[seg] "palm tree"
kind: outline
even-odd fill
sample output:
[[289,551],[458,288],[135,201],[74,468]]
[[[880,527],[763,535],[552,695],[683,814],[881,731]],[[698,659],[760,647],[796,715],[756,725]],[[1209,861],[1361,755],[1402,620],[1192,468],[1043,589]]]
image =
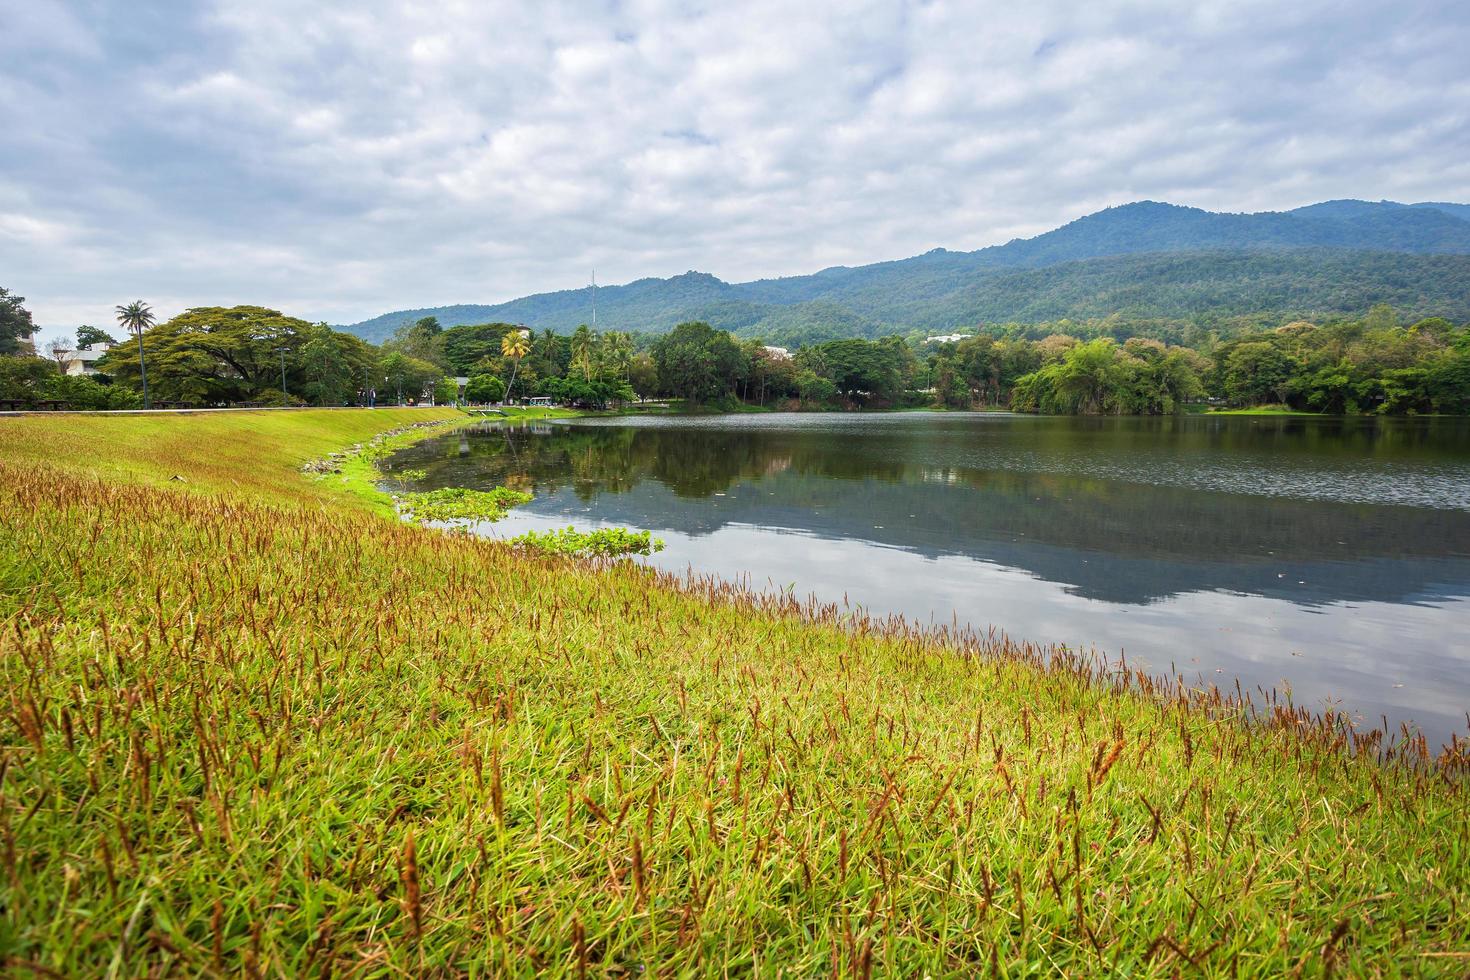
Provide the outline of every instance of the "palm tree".
[[632,362],[633,352],[632,338],[627,332],[609,331],[603,334],[602,342],[605,362],[613,371],[626,380]]
[[155,317],[148,305],[141,300],[135,300],[130,304],[116,306],[117,322],[127,330],[135,334],[138,341],[140,361],[140,371],[144,409],[150,409],[150,403],[146,375],[146,367],[144,356],[143,332],[155,323]]
[[571,366],[580,369],[584,376],[584,380],[590,381],[590,377],[593,367],[593,357],[596,339],[587,324],[581,324],[572,336],[570,343],[572,358]]
[[513,358],[513,369],[510,382],[506,389],[506,397],[508,401],[518,369],[519,360],[530,351],[529,331],[517,328],[503,334],[501,340],[501,352],[503,357]]

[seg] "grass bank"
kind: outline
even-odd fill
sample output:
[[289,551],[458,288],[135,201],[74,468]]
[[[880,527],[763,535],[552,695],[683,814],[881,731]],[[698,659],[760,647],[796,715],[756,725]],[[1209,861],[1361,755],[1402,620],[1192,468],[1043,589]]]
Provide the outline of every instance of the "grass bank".
[[1277,404],[1256,406],[1240,408],[1211,408],[1207,414],[1214,415],[1249,416],[1281,416],[1304,417],[1323,417],[1323,413],[1299,411],[1284,405]]
[[304,480],[299,470],[304,463],[353,446],[393,429],[464,418],[457,409],[386,408],[367,410],[244,412],[204,412],[192,415],[34,414],[0,419],[0,461],[20,469],[39,468],[86,474],[121,485],[133,484],[233,495],[245,501],[280,503],[337,500],[347,491],[364,502],[372,501],[361,482]]
[[1038,650],[992,637],[931,638],[890,623],[841,628],[835,611],[754,598],[708,583],[678,584],[627,564],[600,571],[384,519],[330,480],[307,481],[299,464],[426,414],[381,412],[0,421],[0,665],[9,697],[0,731],[0,954],[9,972],[103,975],[777,974],[932,974],[1461,974],[1470,962],[1470,834],[1463,753],[1435,758],[1418,739],[1392,746],[1271,703],[1247,726],[1234,699],[1101,674],[1075,656],[1044,671]]

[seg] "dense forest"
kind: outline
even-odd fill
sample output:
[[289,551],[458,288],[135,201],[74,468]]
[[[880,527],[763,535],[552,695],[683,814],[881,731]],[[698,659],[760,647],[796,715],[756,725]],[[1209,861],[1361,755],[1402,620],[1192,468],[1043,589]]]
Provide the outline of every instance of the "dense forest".
[[[1440,314],[1460,322],[1470,318],[1470,206],[1335,200],[1286,212],[1228,215],[1148,201],[1110,208],[1030,239],[969,252],[938,249],[910,258],[855,267],[835,267],[810,275],[732,284],[698,271],[597,289],[598,325],[618,331],[664,333],[683,321],[702,321],[740,336],[792,347],[838,339],[902,334],[910,338],[949,333],[972,324],[1092,319],[1118,313],[1132,319],[1187,319],[1216,331],[1244,318],[1250,326],[1359,314],[1377,303],[1388,303],[1409,321]],[[463,305],[394,313],[342,328],[377,343],[385,340],[404,322],[431,315],[447,327],[484,322],[517,322],[565,333],[591,318],[592,290],[583,288],[529,296],[496,305]]]

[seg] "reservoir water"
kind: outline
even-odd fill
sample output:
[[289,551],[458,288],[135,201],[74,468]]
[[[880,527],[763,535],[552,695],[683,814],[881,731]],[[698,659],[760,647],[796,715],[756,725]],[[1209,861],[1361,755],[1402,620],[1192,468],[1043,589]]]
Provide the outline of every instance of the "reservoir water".
[[920,621],[997,628],[1017,638],[1091,649],[1199,683],[1276,689],[1301,706],[1335,707],[1374,724],[1414,724],[1434,742],[1466,729],[1470,702],[1470,421],[1454,419],[1394,420],[1215,416],[1093,419],[917,412],[611,418],[465,428],[396,453],[387,468],[423,470],[408,488],[513,486],[534,493],[534,501],[477,532],[507,538],[532,528],[618,526],[652,530],[668,547],[646,562],[667,570],[705,573]]

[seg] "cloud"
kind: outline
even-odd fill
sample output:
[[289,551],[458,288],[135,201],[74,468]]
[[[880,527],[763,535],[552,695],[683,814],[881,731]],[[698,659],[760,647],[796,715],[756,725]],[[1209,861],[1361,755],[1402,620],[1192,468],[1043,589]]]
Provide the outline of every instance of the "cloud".
[[1470,81],[1460,63],[1470,40],[1470,17],[1459,3],[1168,3],[758,2],[725,6],[639,0],[618,4],[453,2],[429,5],[354,0],[150,3],[94,0],[84,9],[47,0],[0,0],[0,157],[0,270],[47,326],[106,320],[113,304],[142,295],[168,314],[197,303],[256,302],[339,323],[402,307],[489,301],[584,283],[591,267],[607,282],[700,269],[733,281],[899,257],[939,246],[966,250],[1042,231],[1100,207],[1146,197],[1227,210],[1277,209],[1334,197],[1470,200]]

